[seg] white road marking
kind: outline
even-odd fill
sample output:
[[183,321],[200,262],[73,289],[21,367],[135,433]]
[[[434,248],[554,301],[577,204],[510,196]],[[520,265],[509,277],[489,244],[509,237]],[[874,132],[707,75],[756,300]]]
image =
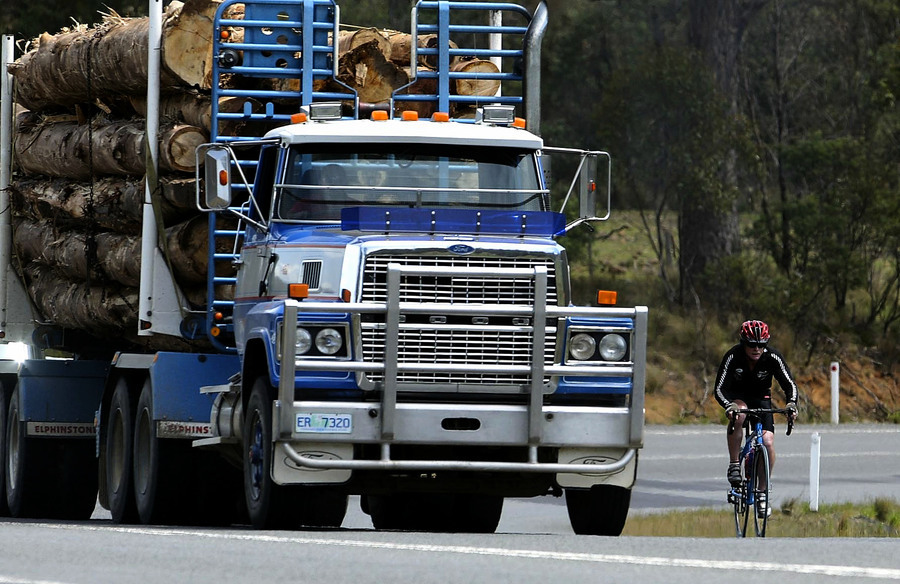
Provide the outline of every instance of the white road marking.
[[[57,529],[128,533],[166,537],[185,536],[209,539],[342,547],[349,547],[430,553],[450,553],[454,554],[562,561],[673,567],[719,570],[737,570],[751,572],[763,571],[840,577],[873,578],[900,580],[900,569],[820,564],[789,564],[727,560],[711,560],[630,555],[560,552],[526,549],[483,548],[467,546],[412,544],[389,542],[377,542],[360,540],[278,536],[255,533],[221,533],[204,531],[156,529],[132,527],[62,525],[40,525]],[[38,584],[34,581],[27,584]]]

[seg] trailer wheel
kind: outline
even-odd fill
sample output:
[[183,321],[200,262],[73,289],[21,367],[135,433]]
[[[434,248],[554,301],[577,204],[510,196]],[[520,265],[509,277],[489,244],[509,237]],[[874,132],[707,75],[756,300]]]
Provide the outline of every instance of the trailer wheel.
[[250,522],[256,529],[289,529],[299,526],[298,505],[290,505],[290,491],[294,490],[299,503],[300,494],[294,489],[276,484],[271,477],[273,447],[272,424],[272,401],[270,397],[270,384],[266,378],[260,376],[253,383],[245,417],[243,443],[244,493]]
[[43,488],[44,483],[39,475],[40,467],[35,461],[41,461],[40,453],[34,452],[37,446],[34,439],[27,438],[20,419],[18,392],[14,392],[10,401],[5,431],[8,448],[6,459],[6,478],[5,483],[8,506],[12,517],[42,517],[46,515],[41,503],[47,499],[44,495]]
[[138,516],[133,489],[133,460],[134,412],[127,382],[124,378],[119,378],[111,400],[106,432],[106,472],[109,509],[114,523],[136,523]]
[[609,485],[595,485],[590,489],[566,489],[565,494],[566,504],[571,526],[576,534],[592,535],[617,536],[621,534],[626,521],[631,499],[631,489]]
[[178,523],[185,510],[178,505],[179,501],[185,500],[185,496],[179,496],[177,481],[183,474],[190,475],[192,467],[186,467],[180,463],[187,460],[183,446],[190,447],[179,440],[158,439],[153,418],[153,396],[151,379],[147,378],[144,384],[139,398],[134,420],[133,478],[136,508],[140,521],[145,524]]
[[5,385],[0,384],[0,517],[8,517],[10,513],[9,507],[7,501],[6,481],[7,457],[7,434],[8,396]]

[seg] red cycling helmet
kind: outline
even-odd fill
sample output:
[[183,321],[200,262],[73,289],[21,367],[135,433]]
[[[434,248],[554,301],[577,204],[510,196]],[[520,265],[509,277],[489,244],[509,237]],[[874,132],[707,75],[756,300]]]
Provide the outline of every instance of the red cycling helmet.
[[742,344],[755,344],[764,345],[768,343],[770,337],[768,325],[765,322],[757,320],[750,320],[743,323],[741,327],[740,337]]

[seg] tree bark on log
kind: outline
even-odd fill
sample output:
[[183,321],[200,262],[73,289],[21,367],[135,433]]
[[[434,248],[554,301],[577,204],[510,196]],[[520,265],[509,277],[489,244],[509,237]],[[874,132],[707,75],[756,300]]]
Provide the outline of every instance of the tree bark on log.
[[[30,174],[39,174],[83,180],[99,175],[139,176],[145,174],[143,121],[101,123],[97,120],[91,125],[68,121],[54,122],[50,120],[38,121],[38,117],[30,112],[18,115],[16,122],[18,135],[15,144],[16,159],[20,168]],[[197,126],[173,125],[161,129],[159,139],[159,166],[161,171],[195,172],[194,151],[197,145],[206,142],[206,135]]]
[[87,331],[100,335],[119,335],[126,331],[134,330],[137,324],[138,294],[135,289],[116,287],[95,286],[69,281],[46,265],[32,263],[25,270],[28,283],[28,290],[37,307],[46,318],[60,326]]
[[[67,108],[76,103],[91,103],[108,95],[140,95],[146,92],[149,18],[107,17],[104,22],[91,28],[82,25],[73,31],[54,35],[44,34],[39,39],[37,48],[27,53],[8,68],[16,79],[17,101],[29,110],[40,110],[55,106]],[[219,0],[188,0],[184,3],[175,1],[168,6],[163,23],[163,48],[161,56],[161,88],[188,87],[210,88],[212,64],[212,19],[219,4]]]
[[339,56],[350,52],[361,46],[370,42],[374,42],[379,50],[386,59],[391,59],[392,55],[392,41],[386,35],[376,28],[365,28],[352,31],[340,31],[338,45]]
[[394,89],[401,87],[409,82],[409,78],[402,68],[387,59],[379,48],[377,42],[371,41],[359,46],[341,56],[339,64],[339,72],[338,79],[356,90],[360,101],[367,103],[388,103]]
[[[141,236],[102,232],[91,235],[84,231],[59,229],[49,221],[34,222],[22,220],[17,222],[13,237],[16,250],[22,263],[41,262],[51,266],[70,280],[83,281],[115,282],[122,285],[135,287],[139,285],[141,256]],[[206,216],[200,216],[166,229],[166,249],[177,283],[184,288],[195,287],[206,283],[208,260],[208,229]],[[232,266],[224,265],[216,268],[222,276],[235,274]],[[89,242],[94,246],[94,254],[89,253]]]
[[[159,112],[161,119],[185,124],[203,129],[208,134],[211,130],[212,105],[210,96],[194,92],[178,92],[161,96]],[[221,113],[240,113],[245,111],[245,103],[249,103],[250,113],[258,113],[262,111],[263,107],[261,103],[251,98],[239,97],[224,97],[219,99],[218,108]],[[218,131],[219,136],[238,136],[247,122],[239,120],[223,120]],[[135,113],[146,118],[146,98],[142,96],[130,97],[130,103]]]
[[[412,34],[396,31],[391,31],[388,35],[391,49],[389,55],[390,60],[402,67],[411,67]],[[433,70],[438,68],[438,55],[425,55],[417,53],[417,66],[424,66]],[[417,36],[417,48],[438,48],[438,37],[434,34]],[[457,55],[450,55],[450,61],[451,67],[461,58]],[[458,45],[450,40],[449,49],[457,49]]]
[[[36,220],[45,219],[54,219],[56,223],[88,224],[91,220],[103,229],[130,234],[140,233],[144,195],[144,181],[117,177],[103,177],[91,183],[77,182],[60,178],[37,177],[21,179],[10,185],[15,214]],[[196,214],[195,200],[196,196],[194,178],[160,177],[160,201],[164,221],[168,224],[184,220],[188,217]]]

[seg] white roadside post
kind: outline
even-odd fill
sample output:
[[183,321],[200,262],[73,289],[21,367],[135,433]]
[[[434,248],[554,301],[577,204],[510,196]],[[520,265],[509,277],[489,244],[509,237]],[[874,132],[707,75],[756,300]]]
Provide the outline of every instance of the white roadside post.
[[839,371],[840,367],[838,362],[832,362],[830,367],[831,373],[831,423],[836,425],[839,424]]
[[810,461],[810,510],[814,512],[818,511],[819,503],[819,486],[820,466],[821,440],[818,432],[814,432],[811,438]]

